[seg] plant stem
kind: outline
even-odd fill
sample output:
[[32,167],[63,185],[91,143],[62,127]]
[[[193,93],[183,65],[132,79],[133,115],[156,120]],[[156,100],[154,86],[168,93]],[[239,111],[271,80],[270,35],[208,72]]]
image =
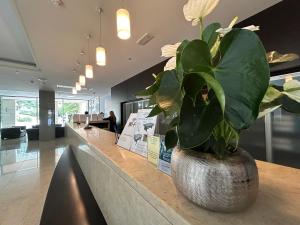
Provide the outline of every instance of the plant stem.
[[203,19],[204,18],[200,17],[200,40],[202,40],[203,24]]

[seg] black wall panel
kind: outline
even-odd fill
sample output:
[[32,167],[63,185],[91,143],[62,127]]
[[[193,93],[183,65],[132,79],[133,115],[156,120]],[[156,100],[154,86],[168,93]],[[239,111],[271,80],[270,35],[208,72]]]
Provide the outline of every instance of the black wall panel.
[[[237,27],[244,27],[250,25],[255,25],[260,26],[260,30],[256,32],[259,36],[263,43],[267,51],[271,51],[275,50],[281,53],[295,53],[300,55],[300,0],[283,0],[283,1],[253,16],[237,24]],[[286,73],[295,72],[300,70],[300,59],[277,66],[272,68],[272,75],[284,74]]]
[[164,67],[166,62],[164,61],[146,70],[127,80],[111,88],[111,101],[112,107],[115,112],[117,119],[118,124],[120,124],[121,116],[121,103],[124,102],[131,101],[136,99],[135,94],[140,91],[151,85],[154,81],[152,74],[157,74],[162,71]]

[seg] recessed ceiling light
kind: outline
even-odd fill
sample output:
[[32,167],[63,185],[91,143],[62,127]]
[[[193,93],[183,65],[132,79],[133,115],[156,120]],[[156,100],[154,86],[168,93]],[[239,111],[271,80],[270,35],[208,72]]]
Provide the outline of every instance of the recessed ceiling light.
[[46,78],[40,77],[39,76],[38,81],[43,82],[47,82],[48,80]]
[[138,39],[136,43],[143,46],[150,42],[154,37],[154,36],[148,33],[145,33],[142,37]]
[[73,87],[74,86],[70,86],[62,85],[58,84],[57,87],[57,88],[61,88],[72,89]]
[[45,85],[47,83],[47,79],[45,78],[38,78],[38,80],[41,85]]
[[64,4],[62,0],[50,0],[54,6],[59,7],[59,6],[63,6]]

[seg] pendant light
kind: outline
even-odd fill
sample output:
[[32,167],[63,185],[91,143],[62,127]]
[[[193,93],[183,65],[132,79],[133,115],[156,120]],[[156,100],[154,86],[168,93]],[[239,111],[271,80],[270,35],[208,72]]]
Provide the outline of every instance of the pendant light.
[[129,39],[131,35],[130,20],[130,16],[128,10],[124,9],[126,8],[120,8],[122,9],[118,9],[116,13],[117,23],[117,33],[119,38],[123,40],[125,40]]
[[81,86],[79,82],[76,82],[75,89],[76,87],[76,91],[81,91]]
[[80,75],[79,78],[79,82],[81,86],[85,86],[86,84],[86,82],[85,75]]
[[77,91],[75,87],[73,87],[72,90],[72,94],[75,94],[73,95],[77,94]]
[[85,67],[85,72],[86,78],[92,79],[93,77],[93,67],[90,63],[90,59],[89,48],[89,44],[91,36],[90,33],[87,38],[88,40],[88,63]]
[[[82,87],[84,87],[86,84],[86,80],[85,75],[82,75],[85,73],[80,73],[79,78],[79,82]],[[77,62],[77,66],[79,66],[79,71],[81,71],[81,64],[78,60]],[[79,54],[82,55],[84,54],[83,51]],[[84,71],[84,68],[83,69]]]
[[98,8],[97,10],[99,14],[99,20],[100,18],[99,25],[99,45],[96,49],[96,61],[97,65],[101,66],[105,66],[106,64],[106,53],[105,48],[101,47],[102,45],[102,30],[101,15],[103,12],[102,8]]

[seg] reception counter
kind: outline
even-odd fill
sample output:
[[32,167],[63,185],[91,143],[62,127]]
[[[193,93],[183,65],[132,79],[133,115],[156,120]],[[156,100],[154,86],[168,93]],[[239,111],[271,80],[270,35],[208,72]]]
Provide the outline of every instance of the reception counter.
[[106,220],[108,225],[163,225],[167,224],[180,225],[274,225],[300,225],[300,170],[259,161],[257,161],[260,179],[259,193],[256,203],[244,212],[231,214],[216,213],[198,207],[182,196],[175,187],[171,177],[161,172],[144,158],[115,145],[115,134],[95,127],[89,130],[84,130],[81,125],[69,124],[66,127],[66,134],[71,147],[95,198]]

